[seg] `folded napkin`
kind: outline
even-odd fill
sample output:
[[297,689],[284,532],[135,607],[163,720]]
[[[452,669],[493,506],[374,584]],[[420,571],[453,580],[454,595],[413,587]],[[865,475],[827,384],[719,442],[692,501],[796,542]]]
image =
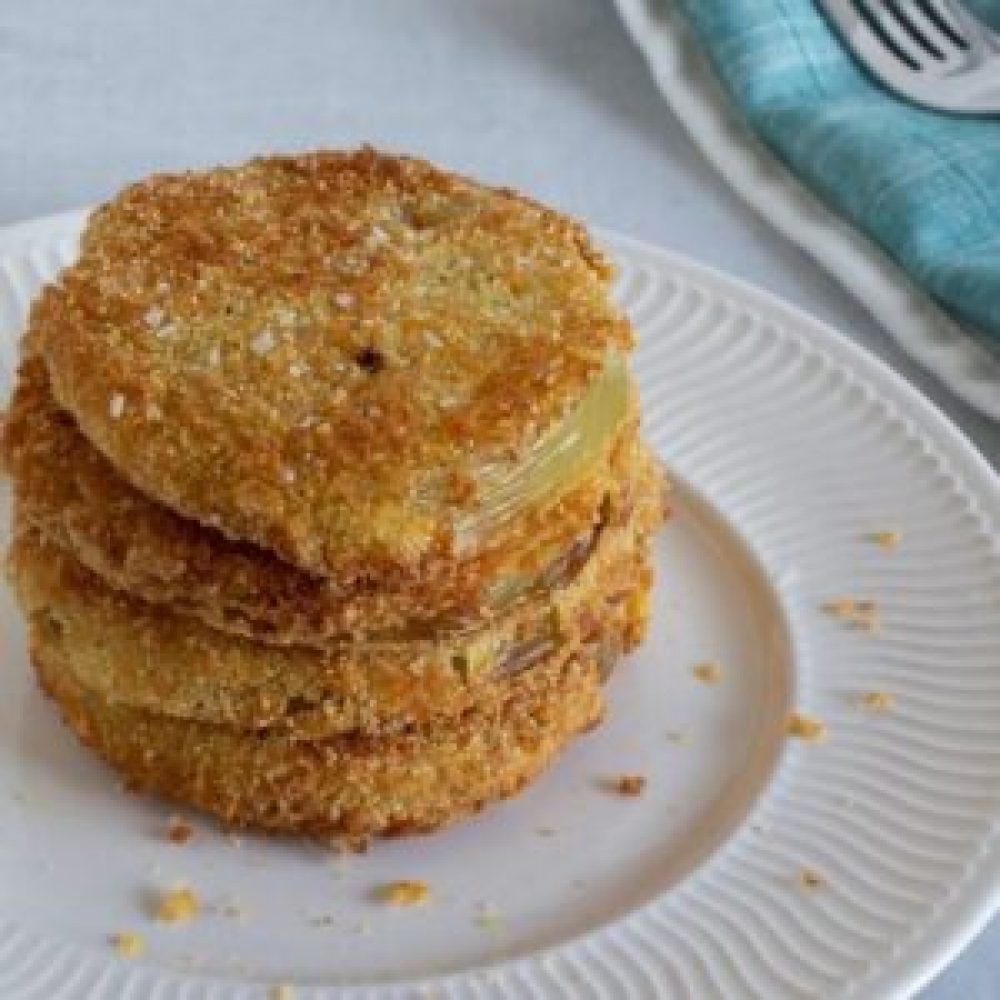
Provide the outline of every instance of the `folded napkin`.
[[[887,92],[854,62],[812,0],[676,0],[729,98],[751,128],[816,195],[872,238],[952,316],[982,333],[984,339],[1000,348],[1000,117],[963,118],[918,108]],[[969,0],[969,7],[993,25],[1000,27],[1000,0]]]

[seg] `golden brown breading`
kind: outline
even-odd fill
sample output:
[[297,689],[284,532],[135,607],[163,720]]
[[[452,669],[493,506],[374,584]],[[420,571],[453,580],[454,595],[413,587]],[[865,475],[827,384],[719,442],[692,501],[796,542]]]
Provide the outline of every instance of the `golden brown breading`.
[[56,699],[69,726],[123,774],[127,783],[208,810],[229,824],[353,839],[434,829],[521,788],[577,733],[600,720],[603,678],[646,630],[652,579],[650,538],[666,514],[663,471],[639,438],[638,389],[627,367],[632,329],[609,295],[611,268],[579,224],[518,194],[369,149],[269,157],[233,167],[152,177],[130,187],[90,216],[78,257],[32,306],[17,384],[0,451],[14,482],[14,539],[7,565],[29,624],[31,655],[41,686]]
[[57,700],[66,721],[84,743],[98,752],[122,773],[129,785],[207,810],[228,823],[281,831],[361,838],[377,834],[412,833],[434,829],[480,809],[487,802],[514,794],[541,771],[568,740],[598,722],[603,710],[598,665],[593,661],[570,661],[548,688],[484,712],[472,711],[459,720],[382,737],[342,736],[323,741],[302,741],[271,733],[246,733],[233,728],[169,718],[107,702],[78,685],[60,662],[35,657],[41,685]]
[[[129,188],[93,214],[83,236],[80,260],[44,291],[32,309],[28,338],[46,361],[56,397],[90,438],[134,484],[188,516],[271,549],[305,569],[340,579],[422,574],[430,561],[453,558],[456,547],[476,550],[518,531],[521,511],[512,506],[504,521],[473,530],[498,482],[526,468],[532,449],[563,423],[632,342],[631,329],[607,295],[610,268],[579,224],[520,196],[443,172],[422,161],[364,150],[257,159],[239,167],[153,177]],[[612,427],[624,419],[622,385],[615,383]],[[551,501],[566,484],[548,483]]]
[[488,552],[466,561],[440,561],[418,586],[404,579],[375,589],[367,579],[351,585],[305,573],[257,546],[231,541],[219,532],[178,515],[131,486],[81,434],[70,416],[55,405],[42,361],[29,357],[23,361],[3,434],[3,456],[13,477],[18,520],[64,548],[115,588],[199,617],[214,627],[266,641],[323,645],[338,635],[372,636],[397,633],[420,635],[474,625],[502,608],[502,581],[548,579],[568,551],[585,551],[598,522],[621,523],[635,502],[643,459],[634,422],[627,425],[592,474],[544,515],[524,518],[522,547]]
[[9,553],[10,574],[30,625],[32,650],[47,659],[58,658],[81,684],[106,699],[168,715],[247,728],[282,728],[298,737],[311,739],[345,731],[385,732],[437,718],[453,717],[473,706],[508,699],[514,679],[529,687],[542,669],[562,663],[584,644],[603,644],[609,668],[622,650],[614,638],[623,633],[631,646],[644,626],[650,577],[646,539],[659,522],[657,480],[652,478],[630,521],[625,526],[603,530],[590,556],[566,584],[526,604],[488,628],[426,641],[336,644],[324,650],[299,646],[271,646],[223,633],[192,619],[110,589],[66,553],[30,532],[20,532]]

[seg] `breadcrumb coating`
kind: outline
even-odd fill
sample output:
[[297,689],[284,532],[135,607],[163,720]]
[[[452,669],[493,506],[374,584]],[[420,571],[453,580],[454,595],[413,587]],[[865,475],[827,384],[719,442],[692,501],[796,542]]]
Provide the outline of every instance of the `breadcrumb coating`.
[[111,699],[170,715],[255,729],[279,727],[304,738],[357,729],[378,732],[461,712],[475,704],[505,698],[512,678],[565,656],[617,622],[646,616],[645,594],[651,582],[646,541],[660,522],[659,471],[648,459],[638,469],[637,502],[626,525],[604,528],[587,559],[569,579],[495,623],[475,631],[418,642],[340,643],[324,648],[265,645],[217,631],[194,619],[110,589],[70,556],[30,531],[20,531],[9,553],[10,574],[29,622],[33,650],[66,660],[81,683]]
[[551,687],[485,712],[472,711],[458,720],[383,737],[348,735],[320,741],[293,740],[284,735],[247,733],[234,728],[174,719],[110,702],[78,685],[63,665],[36,657],[36,669],[44,689],[57,700],[65,721],[85,743],[114,765],[133,787],[204,809],[231,825],[350,839],[430,831],[475,812],[491,801],[513,795],[537,775],[572,737],[598,723],[603,710],[599,667],[596,658],[570,661]]
[[[364,566],[385,574],[455,550],[462,523],[477,514],[477,484],[519,467],[529,450],[572,411],[612,355],[630,349],[632,328],[607,295],[611,269],[579,223],[507,190],[487,187],[417,160],[364,149],[261,158],[236,167],[153,177],[131,186],[93,214],[82,237],[80,259],[44,290],[32,307],[27,341],[45,359],[57,400],[128,480],[177,511],[239,539],[252,541],[317,574],[353,579]],[[479,549],[492,539],[475,537],[464,544]]]
[[[627,366],[633,331],[609,294],[612,268],[579,223],[507,189],[489,187],[415,159],[364,149],[262,157],[237,166],[154,176],[131,186],[90,215],[77,260],[41,292],[32,307],[0,455],[13,480],[14,524],[7,569],[27,618],[31,658],[41,687],[56,701],[68,726],[120,773],[126,786],[212,813],[226,825],[363,842],[369,837],[431,831],[518,791],[603,714],[603,680],[646,631],[653,577],[650,538],[668,514],[664,472],[640,437],[638,388]],[[158,920],[181,924],[200,914],[199,895],[183,885],[160,893],[149,911]],[[429,886],[405,879],[382,888],[378,898],[403,906],[427,900]],[[190,823],[175,816],[163,830],[168,842],[181,846],[194,835]],[[638,774],[617,779],[618,793],[639,796],[646,780]],[[140,953],[143,942],[124,931],[114,943],[123,957]],[[822,725],[800,716],[799,737],[820,738]]]
[[[634,416],[612,441],[590,474],[545,512],[535,512],[521,519],[518,538],[466,560],[438,560],[421,575],[377,581],[368,574],[354,580],[336,581],[306,573],[257,546],[230,540],[216,530],[182,517],[130,485],[81,433],[70,415],[56,407],[41,360],[29,357],[23,360],[2,437],[4,462],[13,477],[18,520],[68,552],[116,589],[200,618],[213,627],[268,642],[324,645],[336,638],[366,639],[395,634],[419,636],[473,626],[494,617],[518,596],[509,584],[550,578],[567,552],[585,545],[600,520],[623,521],[636,500],[633,472],[641,451]],[[522,597],[527,598],[532,588],[524,582]]]

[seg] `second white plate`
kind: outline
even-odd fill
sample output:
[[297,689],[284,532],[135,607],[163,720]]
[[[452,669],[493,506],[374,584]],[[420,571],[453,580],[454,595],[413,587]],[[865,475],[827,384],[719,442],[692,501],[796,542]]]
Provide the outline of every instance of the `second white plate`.
[[1000,350],[956,323],[891,258],[866,236],[824,205],[791,171],[754,136],[732,107],[673,0],[614,0],[627,27],[645,57],[665,99],[705,157],[748,204],[819,263],[862,303],[912,358],[938,376],[958,396],[987,415],[1000,421]]

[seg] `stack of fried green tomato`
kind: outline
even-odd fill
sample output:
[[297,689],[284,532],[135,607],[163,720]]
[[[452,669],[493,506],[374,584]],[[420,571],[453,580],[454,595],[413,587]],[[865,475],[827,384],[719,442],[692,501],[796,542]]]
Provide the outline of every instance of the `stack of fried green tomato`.
[[154,177],[129,188],[91,215],[78,258],[34,303],[4,437],[4,458],[15,485],[15,528],[8,566],[29,624],[31,655],[41,681],[79,737],[122,772],[131,785],[207,809],[232,824],[354,838],[435,828],[523,788],[571,738],[602,717],[602,680],[644,633],[651,581],[649,541],[665,515],[662,474],[640,440],[637,393],[628,367],[631,327],[609,300],[610,268],[578,223],[509,191],[486,187],[415,160],[364,150],[259,159],[238,167]]

